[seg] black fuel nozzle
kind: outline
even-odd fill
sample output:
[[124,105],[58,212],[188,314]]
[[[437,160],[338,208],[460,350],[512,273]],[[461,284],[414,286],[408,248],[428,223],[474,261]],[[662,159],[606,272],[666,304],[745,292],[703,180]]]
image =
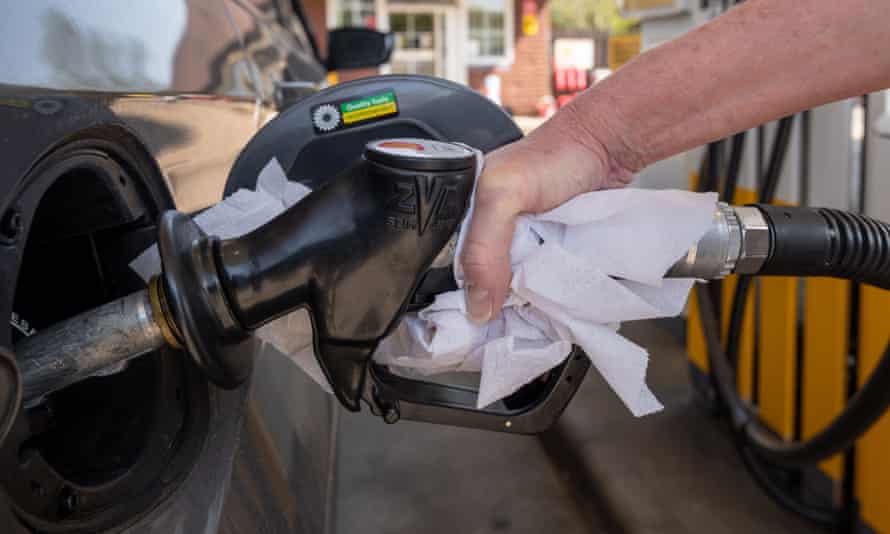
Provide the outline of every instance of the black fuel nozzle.
[[164,294],[184,347],[212,381],[223,387],[236,387],[250,375],[254,350],[251,331],[272,320],[300,308],[307,308],[313,324],[315,353],[339,401],[350,410],[358,410],[369,361],[379,342],[391,331],[406,308],[419,281],[456,230],[466,211],[475,181],[476,153],[460,144],[417,139],[400,139],[371,142],[358,162],[271,221],[243,237],[225,240],[205,235],[186,215],[170,211],[162,217],[159,244],[164,270]]
[[163,289],[157,298],[160,318],[172,317],[168,329],[212,381],[223,387],[236,387],[249,377],[254,352],[252,330],[299,308],[307,308],[312,322],[315,354],[337,399],[348,409],[358,412],[362,399],[388,423],[406,419],[515,433],[539,433],[551,426],[574,395],[591,362],[577,347],[560,366],[501,401],[478,410],[476,389],[408,379],[370,361],[380,341],[393,330],[402,314],[430,303],[437,293],[456,288],[448,261],[438,258],[436,270],[429,268],[450,242],[467,209],[474,185],[477,164],[475,152],[460,144],[416,139],[399,139],[371,142],[358,162],[267,224],[240,238],[221,240],[206,235],[184,214],[172,212],[163,215],[158,244],[164,268]]

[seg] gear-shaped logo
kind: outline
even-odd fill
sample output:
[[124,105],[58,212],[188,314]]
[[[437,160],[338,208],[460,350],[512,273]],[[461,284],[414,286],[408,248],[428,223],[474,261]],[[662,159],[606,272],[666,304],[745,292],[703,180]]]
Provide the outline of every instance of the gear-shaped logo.
[[316,128],[323,132],[329,132],[335,129],[340,124],[341,116],[338,110],[332,105],[326,104],[318,107],[313,114],[313,122]]

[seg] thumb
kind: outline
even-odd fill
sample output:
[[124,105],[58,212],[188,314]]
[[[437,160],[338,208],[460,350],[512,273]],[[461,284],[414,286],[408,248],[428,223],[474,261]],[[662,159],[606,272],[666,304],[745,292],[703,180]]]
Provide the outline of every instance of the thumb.
[[511,279],[510,251],[518,213],[522,212],[521,197],[514,180],[504,180],[496,173],[485,173],[480,179],[476,192],[474,211],[465,240],[460,260],[464,271],[467,309],[470,319],[477,323],[484,323],[490,320],[506,299]]

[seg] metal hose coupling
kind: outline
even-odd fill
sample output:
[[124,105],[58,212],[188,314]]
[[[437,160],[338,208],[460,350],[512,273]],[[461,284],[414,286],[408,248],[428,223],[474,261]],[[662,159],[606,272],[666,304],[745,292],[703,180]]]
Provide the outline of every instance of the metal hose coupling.
[[731,273],[744,274],[753,274],[759,271],[769,256],[771,243],[770,230],[768,224],[760,210],[753,206],[732,206],[719,201],[715,207],[713,223],[704,235],[668,271],[665,276],[671,278],[721,279]]

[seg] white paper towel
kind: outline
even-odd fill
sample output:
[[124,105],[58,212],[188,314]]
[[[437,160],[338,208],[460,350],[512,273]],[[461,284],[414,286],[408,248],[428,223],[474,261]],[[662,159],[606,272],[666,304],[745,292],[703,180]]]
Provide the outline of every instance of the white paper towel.
[[[594,365],[634,415],[643,416],[663,408],[645,384],[648,352],[617,334],[618,322],[678,315],[683,309],[693,280],[663,279],[664,272],[704,234],[713,220],[716,194],[625,189],[601,191],[582,195],[547,213],[519,218],[511,250],[513,272],[511,295],[500,314],[486,326],[476,326],[467,319],[461,290],[439,295],[433,305],[413,317],[406,317],[396,332],[382,343],[374,359],[382,363],[415,369],[422,374],[444,371],[482,371],[478,407],[494,403],[563,361],[573,343],[584,349]],[[463,278],[458,260],[466,224],[459,239],[455,270],[460,285]]]
[[[562,362],[574,343],[584,349],[597,369],[635,416],[645,415],[663,408],[645,384],[648,352],[616,333],[621,321],[671,316],[681,313],[693,280],[661,279],[668,268],[704,234],[713,219],[716,194],[630,189],[600,191],[582,195],[547,213],[519,218],[511,252],[513,275],[511,294],[499,315],[487,325],[477,326],[467,319],[462,289],[437,296],[432,306],[404,318],[393,334],[383,341],[373,357],[379,363],[426,375],[452,371],[481,372],[478,406],[483,407],[501,399]],[[288,181],[277,160],[271,160],[260,174],[256,191],[241,190],[194,218],[205,231],[223,238],[240,236],[270,219],[309,193],[303,185]],[[312,352],[311,328],[307,313],[300,311],[271,322],[257,332],[258,337],[289,357],[326,389],[331,391]],[[130,264],[145,279],[161,270],[156,248],[151,248]],[[463,276],[457,259],[464,240],[465,224],[458,240],[454,274],[462,286]]]

